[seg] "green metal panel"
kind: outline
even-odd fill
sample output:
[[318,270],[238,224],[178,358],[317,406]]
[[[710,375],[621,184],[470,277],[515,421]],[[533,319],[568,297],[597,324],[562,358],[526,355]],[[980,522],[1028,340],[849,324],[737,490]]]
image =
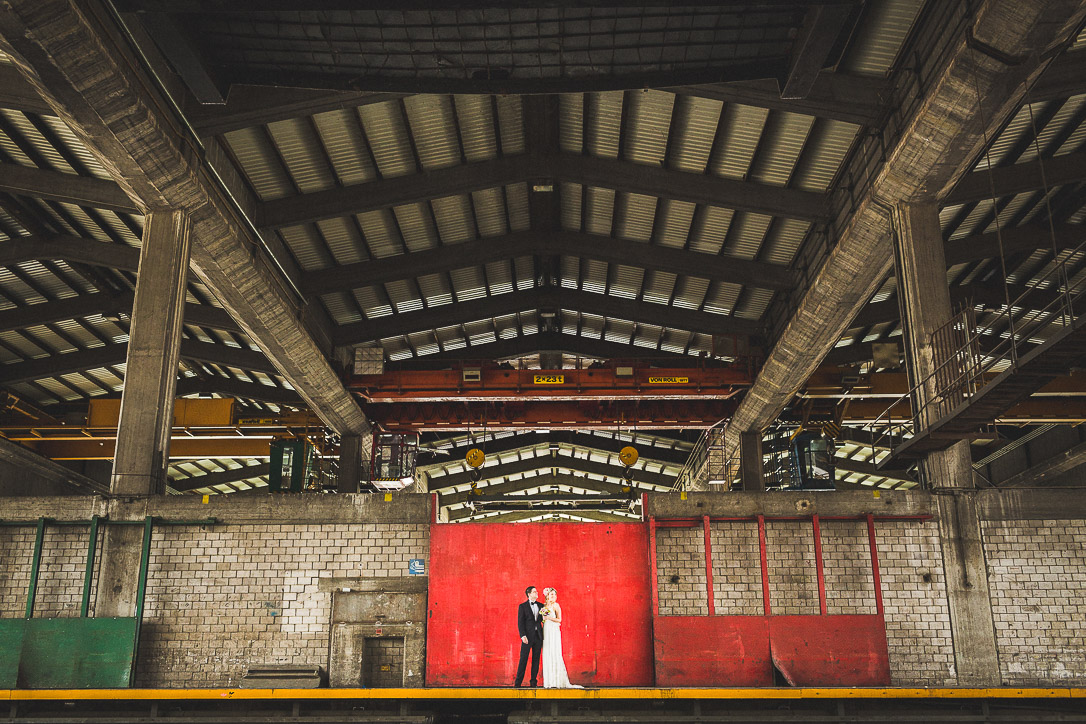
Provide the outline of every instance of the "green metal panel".
[[270,452],[269,487],[271,492],[301,492],[309,479],[315,472],[313,468],[314,457],[312,445],[305,440],[276,440],[271,443]]
[[130,686],[130,674],[135,651],[137,627],[136,618],[86,618],[32,619],[22,622],[26,625],[19,665],[18,688],[122,688]]
[[26,619],[0,619],[0,689],[17,689],[20,653],[22,646],[26,624]]

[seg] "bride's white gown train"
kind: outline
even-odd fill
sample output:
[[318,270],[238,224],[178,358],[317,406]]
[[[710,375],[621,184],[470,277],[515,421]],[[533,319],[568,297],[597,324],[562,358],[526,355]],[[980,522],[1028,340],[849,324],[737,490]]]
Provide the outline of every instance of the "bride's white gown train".
[[561,627],[557,622],[546,620],[543,626],[544,636],[543,640],[541,670],[544,688],[584,688],[570,682],[562,654]]

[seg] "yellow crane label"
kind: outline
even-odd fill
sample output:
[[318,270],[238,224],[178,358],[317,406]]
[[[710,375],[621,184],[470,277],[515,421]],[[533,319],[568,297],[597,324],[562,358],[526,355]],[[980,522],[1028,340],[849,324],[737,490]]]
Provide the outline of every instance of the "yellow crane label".
[[538,385],[553,384],[565,384],[565,375],[557,374],[538,374],[533,376],[533,383]]

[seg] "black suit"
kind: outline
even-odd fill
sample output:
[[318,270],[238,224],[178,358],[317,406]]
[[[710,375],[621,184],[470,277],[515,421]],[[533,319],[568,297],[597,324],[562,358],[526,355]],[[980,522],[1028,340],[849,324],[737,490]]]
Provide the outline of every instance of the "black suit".
[[[528,638],[528,644],[524,643],[522,638],[520,657],[515,682],[517,686],[522,684],[530,651],[532,655],[531,682],[533,686],[537,685],[538,675],[543,637],[542,617],[533,614],[531,601],[526,600],[518,607],[518,631],[520,636]],[[544,604],[540,601],[536,601],[537,612],[543,609]]]

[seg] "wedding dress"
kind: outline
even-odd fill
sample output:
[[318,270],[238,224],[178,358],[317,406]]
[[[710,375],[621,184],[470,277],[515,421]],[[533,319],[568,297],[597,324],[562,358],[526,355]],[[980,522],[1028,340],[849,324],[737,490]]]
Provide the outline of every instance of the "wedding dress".
[[544,688],[584,688],[570,682],[562,654],[561,625],[555,621],[545,620],[543,626],[544,636],[543,640],[541,670]]

